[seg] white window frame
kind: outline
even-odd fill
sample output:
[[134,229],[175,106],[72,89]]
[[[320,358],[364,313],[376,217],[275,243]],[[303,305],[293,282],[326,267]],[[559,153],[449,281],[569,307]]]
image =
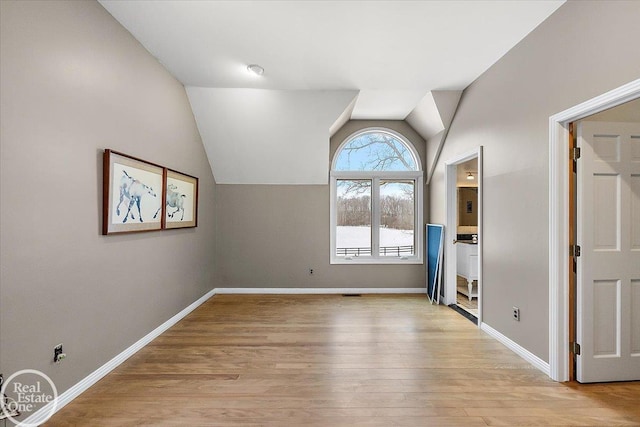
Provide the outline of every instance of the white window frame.
[[[390,129],[375,127],[368,127],[360,130],[350,135],[340,144],[335,153],[331,164],[330,179],[330,264],[423,264],[423,187],[424,174],[419,156],[412,143],[402,135]],[[380,199],[379,194],[380,180],[415,180],[414,207],[414,239],[415,249],[413,255],[397,257],[379,255],[380,208]],[[337,180],[371,180],[372,184],[371,193],[371,207],[372,211],[371,226],[371,256],[336,256],[337,210],[336,206],[337,198]],[[344,146],[352,140],[363,134],[373,132],[389,134],[403,143],[410,151],[418,170],[414,171],[335,171],[336,162]]]

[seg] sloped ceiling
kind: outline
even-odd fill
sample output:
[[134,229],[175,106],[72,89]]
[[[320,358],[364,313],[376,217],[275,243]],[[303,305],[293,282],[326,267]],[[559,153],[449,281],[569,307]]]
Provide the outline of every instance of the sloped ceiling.
[[405,119],[410,125],[426,139],[428,139],[439,133],[451,124],[454,115],[463,91],[432,91],[425,95]]
[[329,128],[357,95],[357,91],[285,91],[273,90],[187,87],[187,91],[198,125],[212,169],[219,182],[230,184],[247,183],[270,184],[325,184],[328,179],[329,146],[328,142]]
[[[329,130],[339,119],[404,119],[411,114],[414,123],[444,120],[426,116],[439,113],[433,108],[416,109],[431,91],[461,91],[559,7],[564,1],[187,1],[152,0],[137,1],[99,0],[102,5],[125,27],[175,76],[186,86],[217,183],[254,183],[275,182],[305,184],[318,183],[321,169],[327,182]],[[305,164],[288,171],[286,179],[273,171],[264,158],[265,151],[256,148],[257,134],[263,147],[273,147],[273,152],[298,154]],[[265,68],[264,76],[258,78],[247,73],[246,66],[255,62]],[[317,122],[304,128],[314,115],[319,115]],[[321,140],[327,149],[315,147]]]

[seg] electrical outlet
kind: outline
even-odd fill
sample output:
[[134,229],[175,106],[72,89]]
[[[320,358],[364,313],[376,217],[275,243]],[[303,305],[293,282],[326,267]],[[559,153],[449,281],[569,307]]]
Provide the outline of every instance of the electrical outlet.
[[313,268],[309,268],[309,275],[314,275],[314,270]]
[[512,316],[513,314],[513,319],[517,321],[520,321],[520,310],[519,308],[514,306],[513,309]]
[[54,363],[59,363],[60,361],[66,357],[66,355],[63,351],[63,344],[61,343],[54,347],[54,357],[53,359]]

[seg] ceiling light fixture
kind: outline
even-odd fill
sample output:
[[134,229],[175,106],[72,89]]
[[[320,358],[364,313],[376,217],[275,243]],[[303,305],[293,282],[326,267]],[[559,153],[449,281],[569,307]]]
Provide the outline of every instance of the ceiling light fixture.
[[253,74],[257,76],[262,76],[264,73],[264,68],[259,65],[255,64],[252,64],[247,66],[247,70]]
[[472,173],[470,172],[468,172],[467,179],[468,180],[473,180],[475,179]]

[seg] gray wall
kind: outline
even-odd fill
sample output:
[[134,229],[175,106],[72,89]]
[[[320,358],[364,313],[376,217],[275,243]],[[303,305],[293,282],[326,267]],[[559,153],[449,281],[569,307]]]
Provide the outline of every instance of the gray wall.
[[[328,185],[218,185],[216,211],[219,232],[217,236],[217,257],[219,264],[219,282],[221,287],[368,287],[372,288],[391,287],[425,287],[425,265],[330,265],[329,189]],[[380,126],[398,131],[413,143],[420,155],[423,166],[425,159],[425,141],[404,121],[349,121],[331,139],[330,156],[327,160],[328,165],[340,143],[352,133],[365,127]],[[314,268],[314,276],[308,274],[308,268]]]
[[[430,187],[431,219],[435,222],[445,222],[444,161],[483,144],[484,151],[484,321],[488,324],[544,360],[548,361],[549,294],[548,265],[549,154],[548,117],[640,77],[640,59],[636,47],[640,34],[640,2],[569,2],[564,5],[469,87],[465,91]],[[520,306],[522,320],[518,322],[511,320],[511,306]]]
[[[214,287],[214,236],[213,213],[215,185],[183,86],[174,79],[154,58],[95,1],[1,1],[1,7],[1,132],[0,355],[0,372],[8,375],[22,368],[39,369],[50,375],[62,392]],[[196,229],[101,237],[102,149],[111,148],[200,177],[200,222]],[[53,347],[61,341],[69,358],[59,365],[52,365]]]

